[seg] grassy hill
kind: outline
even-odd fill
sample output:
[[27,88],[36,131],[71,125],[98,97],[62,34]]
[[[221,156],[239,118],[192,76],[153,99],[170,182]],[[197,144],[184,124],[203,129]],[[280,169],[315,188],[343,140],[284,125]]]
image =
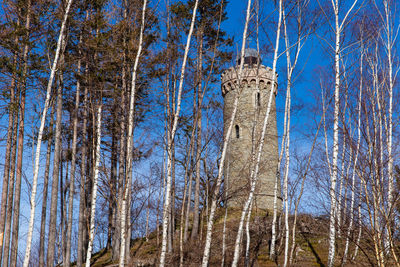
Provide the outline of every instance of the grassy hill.
[[[327,262],[329,245],[328,242],[329,222],[327,218],[319,217],[304,214],[299,216],[297,222],[296,245],[294,251],[294,258],[291,266],[299,267],[304,266],[326,266]],[[269,251],[271,235],[271,224],[272,216],[253,216],[250,228],[251,243],[250,250],[250,266],[283,266],[284,240],[280,237],[276,244],[278,252],[278,258],[274,261],[269,258]],[[160,253],[155,232],[150,235],[148,242],[143,238],[132,240],[131,252],[129,266],[157,266],[158,260]],[[201,231],[202,237],[195,241],[190,240],[184,244],[183,248],[184,260],[184,266],[200,266],[202,258],[205,232],[205,223]],[[224,211],[220,210],[217,215],[216,221],[213,233],[213,239],[209,266],[221,266],[222,254],[222,239]],[[231,211],[227,221],[225,266],[230,266],[232,261],[237,228],[240,212],[238,211]],[[354,250],[354,243],[350,243],[350,250],[347,264],[344,266],[374,266],[372,258],[372,251],[361,248],[355,261],[351,261],[351,256]],[[179,266],[179,224],[174,237],[173,252],[169,254],[166,260],[168,266]],[[103,250],[93,256],[93,262],[92,266],[117,266],[116,263],[111,262],[111,252]],[[338,238],[336,253],[336,265],[341,267],[341,260],[344,248],[345,240]],[[246,243],[246,235],[244,235],[242,244],[242,251]],[[244,255],[241,256],[240,266],[244,266]],[[161,236],[158,240],[161,243]]]

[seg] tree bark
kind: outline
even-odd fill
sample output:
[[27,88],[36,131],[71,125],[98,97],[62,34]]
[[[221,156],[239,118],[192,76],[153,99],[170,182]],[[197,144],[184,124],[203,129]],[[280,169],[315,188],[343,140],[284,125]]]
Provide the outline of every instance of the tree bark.
[[42,207],[41,218],[40,237],[41,235],[39,246],[39,267],[45,267],[44,262],[45,238],[46,234],[45,232],[46,220],[47,208],[48,188],[48,184],[50,168],[51,152],[53,144],[54,136],[53,134],[54,132],[53,126],[54,122],[54,105],[53,103],[50,117],[50,121],[48,129],[49,129],[49,139],[47,140],[47,144],[46,161],[44,178],[43,187],[43,194]]
[[[237,111],[238,106],[238,102],[240,94],[240,87],[236,89],[236,94],[233,106],[233,109],[227,133],[224,133],[224,140],[218,172],[218,175],[214,191],[212,195],[212,201],[207,226],[206,240],[204,250],[202,262],[202,267],[207,267],[208,265],[210,254],[213,227],[218,198],[218,194],[221,186],[223,173],[223,169],[228,145]],[[240,85],[242,77],[242,72],[244,64],[245,47],[246,43],[247,35],[247,31],[250,18],[251,0],[248,0],[246,15],[246,19],[243,34],[242,40],[241,57],[239,70],[238,75],[238,84]]]
[[197,127],[196,150],[195,164],[196,168],[196,177],[194,205],[194,213],[192,233],[191,237],[193,241],[198,237],[199,215],[200,193],[200,168],[201,164],[200,160],[201,154],[201,140],[202,110],[201,104],[202,84],[202,53],[203,35],[200,29],[199,37],[200,41],[200,45],[198,55],[199,59],[198,68],[197,73],[198,71],[197,100],[197,117],[196,115],[197,123]]
[[[85,223],[86,217],[85,219],[86,200],[85,198],[86,184],[87,162],[88,141],[87,136],[88,109],[88,86],[85,86],[84,95],[83,123],[82,136],[82,141],[81,170],[80,193],[79,213],[78,226],[78,236],[77,259],[77,266],[80,267],[82,266],[84,260],[85,250],[85,232],[86,227]],[[88,68],[86,65],[86,70]]]
[[[113,239],[114,243],[112,247],[112,257],[113,261],[118,261],[120,253],[121,233],[121,213],[122,209],[123,187],[126,171],[126,125],[126,99],[125,95],[127,94],[127,79],[126,75],[127,71],[126,60],[126,38],[124,35],[122,42],[122,46],[123,52],[122,56],[123,58],[121,78],[122,85],[120,113],[121,118],[120,121],[120,147],[118,165],[118,172],[117,195],[117,211],[115,215],[115,227],[113,235]],[[127,22],[127,0],[124,0],[123,19]]]
[[[116,242],[113,239],[115,223],[114,219],[116,215],[117,211],[116,206],[116,196],[117,190],[116,192],[117,164],[118,156],[117,152],[118,146],[117,134],[116,125],[116,121],[113,120],[111,128],[111,164],[109,185],[108,204],[108,221],[107,238],[107,242],[106,246],[107,250],[111,249],[113,244]],[[114,102],[112,112],[115,117],[113,118],[118,118],[117,114],[117,103]],[[115,102],[116,102],[116,94],[115,97]]]
[[[119,266],[122,267],[125,265],[125,257],[126,243],[128,243],[128,252],[129,250],[129,242],[126,242],[126,235],[125,231],[127,216],[127,209],[130,209],[130,199],[128,199],[131,185],[132,175],[132,165],[133,161],[132,157],[133,145],[134,114],[135,109],[136,85],[136,80],[137,70],[142,49],[143,43],[143,37],[145,25],[145,19],[147,3],[147,0],[143,0],[143,4],[141,20],[141,25],[139,39],[138,50],[136,56],[132,73],[131,91],[129,111],[128,120],[128,127],[127,150],[127,180],[125,184],[125,190],[124,195],[122,200],[121,221],[121,240],[120,247]],[[128,224],[130,227],[130,220]]]
[[60,170],[62,138],[61,139],[62,115],[62,95],[63,85],[60,80],[57,89],[56,119],[55,138],[55,144],[53,164],[52,184],[51,195],[50,209],[49,232],[48,242],[47,259],[47,264],[55,264],[55,251],[56,237],[57,215],[57,210],[59,179]]
[[122,71],[122,78],[121,109],[121,114],[120,137],[120,149],[118,167],[118,194],[117,192],[118,199],[118,203],[116,216],[115,223],[116,224],[113,236],[114,243],[112,249],[112,255],[113,261],[119,260],[119,256],[121,237],[121,212],[122,208],[123,186],[125,178],[126,169],[126,133],[125,129],[126,115],[126,101],[125,95],[127,91],[126,84],[126,69],[125,62]]
[[[247,212],[251,212],[249,209],[253,199],[256,183],[257,183],[258,173],[265,137],[266,130],[271,108],[272,104],[272,100],[277,82],[275,79],[272,83],[271,89],[269,97],[267,109],[264,118],[260,142],[258,146],[257,157],[254,168],[252,169],[250,179],[251,177],[251,186],[249,195],[247,200],[243,207],[242,213],[236,238],[235,247],[234,257],[232,267],[237,266],[239,258],[240,247],[243,230],[243,226],[245,217]],[[273,62],[272,73],[275,74],[276,72],[276,67],[278,56],[280,34],[280,30],[282,21],[282,0],[280,0],[279,3],[278,16],[279,16],[276,35],[276,41],[275,45]],[[276,214],[276,201],[274,198],[274,214]],[[275,184],[275,190],[276,192],[278,179],[276,179]],[[271,252],[273,247],[274,243],[273,244],[271,240]],[[275,196],[277,195],[275,191]]]
[[16,178],[15,193],[15,197],[13,223],[13,230],[11,247],[10,264],[12,266],[16,266],[17,262],[18,242],[19,220],[20,195],[21,191],[22,169],[24,138],[25,107],[26,100],[26,96],[28,68],[29,39],[30,25],[31,5],[31,1],[28,0],[26,8],[26,16],[25,27],[26,33],[24,43],[23,62],[24,60],[22,77],[21,94],[19,109],[18,149],[17,160]]
[[[14,146],[16,147],[15,143],[16,139],[13,140],[14,126],[15,122],[18,120],[17,115],[18,114],[15,110],[16,103],[15,88],[15,73],[13,73],[12,78],[10,85],[10,102],[8,108],[9,118],[7,132],[7,141],[6,145],[4,170],[3,179],[2,189],[0,219],[0,263],[2,259],[4,232],[5,228],[8,206],[12,206],[12,202],[7,201],[13,193],[13,188],[14,186],[13,181],[9,182],[10,178],[10,169],[11,151]],[[16,64],[17,55],[15,54],[13,58],[13,64]],[[5,252],[7,259],[8,257],[8,252],[9,251]],[[14,40],[17,44],[18,39]],[[9,185],[11,186],[9,192]],[[15,160],[15,154],[14,157]]]
[[[72,222],[73,216],[73,202],[75,190],[75,184],[76,162],[77,141],[78,123],[78,116],[80,101],[80,82],[78,78],[76,86],[75,107],[73,115],[73,130],[72,151],[71,166],[70,181],[69,190],[68,213],[67,226],[66,247],[66,251],[64,267],[70,267],[71,247]],[[81,64],[81,59],[79,59],[77,67],[78,75],[80,74]]]
[[[15,185],[15,173],[16,157],[17,149],[18,127],[18,109],[14,116],[13,128],[12,137],[12,147],[10,167],[10,178],[9,185],[10,183],[9,193],[7,197],[7,203],[10,203],[7,205],[5,230],[4,243],[4,248],[2,266],[9,266],[9,261],[10,245],[10,240],[12,232],[11,230],[12,226],[13,210],[14,197],[15,193],[14,191]],[[16,98],[16,102],[20,101],[19,100],[19,90],[17,90]]]
[[[87,251],[86,262],[86,267],[90,267],[91,253],[92,253],[94,236],[95,224],[95,219],[96,203],[98,183],[99,170],[100,158],[101,133],[101,127],[102,109],[102,105],[100,102],[97,112],[97,137],[96,150],[95,154],[96,156],[94,170],[94,174],[92,191],[91,208],[90,219],[89,242]],[[102,102],[101,98],[99,101]]]
[[183,60],[180,74],[180,78],[178,91],[178,95],[172,128],[170,135],[170,142],[168,143],[167,152],[168,156],[167,159],[167,180],[166,187],[164,208],[163,213],[163,224],[162,245],[160,259],[160,267],[164,267],[165,263],[165,259],[167,248],[167,238],[168,220],[169,218],[168,213],[170,209],[170,203],[171,201],[170,196],[171,192],[172,160],[172,148],[178,123],[181,106],[181,101],[183,85],[185,75],[185,71],[188,54],[189,53],[190,43],[193,31],[196,15],[199,0],[196,0],[194,7],[191,21],[191,25],[189,31]]
[[[37,186],[38,174],[39,168],[40,152],[42,137],[43,132],[45,123],[46,116],[49,104],[51,90],[54,77],[56,69],[58,63],[58,59],[60,55],[61,47],[64,37],[64,31],[68,15],[72,0],[68,0],[67,5],[62,23],[58,40],[57,45],[55,56],[51,70],[49,81],[47,87],[45,105],[42,115],[40,128],[39,130],[36,151],[35,158],[34,173],[32,189],[31,202],[31,208],[29,226],[24,262],[23,266],[28,267],[30,254],[32,238],[34,222],[35,208],[36,203],[35,202]],[[48,256],[48,264],[53,263],[53,259],[50,254],[50,259]],[[51,239],[49,235],[49,245]],[[57,119],[57,123],[62,123],[60,122]],[[61,119],[61,113],[59,118]],[[57,111],[57,116],[59,115]],[[56,139],[56,144],[58,140]],[[54,248],[49,250],[54,250]],[[22,151],[21,154],[22,157]],[[22,164],[22,158],[21,161]],[[56,204],[55,207],[56,210]]]
[[352,5],[346,13],[343,18],[341,23],[339,23],[339,2],[340,1],[336,0],[332,2],[332,7],[334,11],[335,27],[334,31],[335,39],[334,57],[335,69],[335,79],[334,102],[333,142],[332,147],[333,147],[332,154],[332,172],[331,176],[330,197],[331,202],[330,213],[329,242],[328,263],[328,267],[332,267],[334,265],[335,249],[335,234],[336,230],[335,225],[336,192],[337,171],[338,167],[338,149],[339,120],[340,98],[340,72],[341,36],[343,29],[345,23],[348,16],[354,7],[358,0],[354,0]]
[[349,247],[349,242],[351,231],[353,230],[354,212],[355,195],[356,185],[355,186],[356,175],[355,177],[356,172],[355,170],[357,166],[358,156],[360,148],[361,136],[361,109],[362,101],[363,79],[363,56],[364,54],[363,47],[361,47],[360,64],[360,84],[359,88],[358,109],[358,113],[357,136],[357,140],[356,155],[355,155],[352,179],[352,192],[351,199],[350,216],[350,220],[346,237],[345,247],[343,255],[342,266],[345,266],[347,258]]

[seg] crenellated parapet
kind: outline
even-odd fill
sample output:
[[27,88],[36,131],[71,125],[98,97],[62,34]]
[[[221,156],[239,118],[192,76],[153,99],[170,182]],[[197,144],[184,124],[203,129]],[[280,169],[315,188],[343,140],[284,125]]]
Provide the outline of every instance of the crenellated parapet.
[[[275,95],[277,92],[277,79],[278,75],[277,73],[273,74],[273,70],[269,67],[263,66],[265,65],[260,65],[259,68],[254,67],[254,65],[250,66],[246,63],[243,67],[241,80],[242,86],[252,85],[254,89],[257,81],[257,76],[259,79],[259,88],[262,89],[268,88],[266,87],[273,82],[275,82]],[[223,96],[230,91],[238,87],[238,80],[239,66],[235,66],[237,67],[232,67],[224,71],[221,75],[221,88]]]

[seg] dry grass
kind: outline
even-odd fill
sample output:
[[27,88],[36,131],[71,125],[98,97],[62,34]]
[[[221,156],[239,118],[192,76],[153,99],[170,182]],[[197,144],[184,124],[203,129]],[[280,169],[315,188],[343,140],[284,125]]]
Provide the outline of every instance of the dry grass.
[[[329,221],[325,218],[308,215],[300,215],[298,219],[297,228],[295,255],[292,265],[296,267],[309,266],[326,266],[328,255],[328,231]],[[278,256],[275,262],[269,258],[270,237],[272,216],[268,216],[265,212],[259,212],[252,216],[252,222],[250,228],[251,241],[250,254],[250,260],[251,266],[259,267],[280,266],[283,264],[283,239],[277,241]],[[155,233],[153,233],[147,242],[143,239],[137,239],[132,241],[130,266],[156,266],[158,262],[158,257],[160,252]],[[217,211],[213,235],[212,247],[209,266],[221,266],[222,254],[222,238],[224,215],[224,210],[222,209]],[[205,223],[203,223],[203,237],[196,240],[190,240],[184,244],[184,266],[192,267],[196,267],[201,265],[203,251],[205,231]],[[230,209],[227,223],[225,266],[230,266],[232,261],[238,223],[241,214],[239,210]],[[167,266],[179,266],[179,228],[175,233],[175,240],[173,252],[169,254],[166,260]],[[101,251],[93,256],[94,261],[93,266],[116,266],[110,261],[111,257],[109,252],[105,251]],[[371,266],[371,261],[366,256],[369,251],[360,251],[356,261],[348,261],[347,266]],[[344,239],[338,239],[337,246],[337,255],[336,264],[340,267],[345,241]],[[244,254],[240,262],[239,266],[244,266]],[[349,253],[351,254],[354,249],[354,244],[351,244]],[[246,238],[244,235],[242,247],[245,247]]]

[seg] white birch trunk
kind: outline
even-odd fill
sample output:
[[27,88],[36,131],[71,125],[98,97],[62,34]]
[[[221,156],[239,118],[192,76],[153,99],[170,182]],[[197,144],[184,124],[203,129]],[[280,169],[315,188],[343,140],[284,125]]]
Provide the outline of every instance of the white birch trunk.
[[[288,190],[288,178],[290,166],[290,130],[291,108],[291,97],[292,75],[298,59],[300,51],[302,47],[301,42],[301,32],[298,33],[297,46],[294,60],[293,64],[291,61],[289,36],[287,32],[286,17],[284,9],[283,14],[284,18],[283,22],[284,26],[285,44],[286,48],[287,70],[287,87],[285,109],[285,119],[286,123],[285,128],[285,133],[284,133],[286,141],[285,148],[285,162],[284,185],[284,190],[285,222],[285,242],[284,265],[285,267],[288,265],[289,255],[289,240],[290,236],[289,227],[289,213]],[[301,8],[298,2],[297,10],[298,14],[298,24],[301,20]],[[298,25],[298,29],[300,32],[301,25]],[[293,238],[295,238],[295,232],[293,232]]]
[[122,201],[121,218],[121,225],[120,229],[121,233],[120,252],[119,261],[119,266],[122,267],[125,265],[126,237],[126,231],[127,209],[130,208],[130,202],[128,198],[131,185],[132,175],[132,158],[133,138],[134,116],[135,103],[136,93],[136,77],[139,60],[141,54],[143,43],[143,38],[145,23],[145,17],[147,4],[147,0],[144,0],[142,9],[141,24],[139,39],[138,50],[136,56],[132,73],[131,91],[130,100],[128,120],[127,152],[127,181],[126,181],[124,193]]
[[[277,205],[278,187],[279,179],[278,175],[280,174],[279,170],[278,168],[277,173],[277,174],[275,178],[274,193],[273,210],[273,217],[271,233],[271,237],[270,258],[272,259],[274,258],[276,253],[275,250],[275,245],[277,237],[276,229],[277,219],[277,212],[278,214]],[[282,22],[282,13],[283,9],[282,5],[283,5],[282,1],[279,1],[279,18],[278,22],[276,39],[274,55],[273,64],[273,74],[275,74],[276,69],[277,55],[279,48],[280,29]],[[272,85],[273,89],[274,89],[275,84],[273,81]],[[272,93],[271,92],[270,98],[272,97]],[[285,139],[281,142],[284,143]],[[259,164],[258,162],[255,164]],[[286,124],[285,127],[286,129]]]
[[328,263],[328,267],[332,267],[334,265],[335,251],[335,242],[336,240],[335,235],[336,231],[335,224],[336,191],[336,187],[338,167],[338,145],[340,100],[340,73],[341,35],[347,18],[350,13],[356,4],[358,0],[354,0],[352,5],[346,13],[340,24],[339,21],[339,0],[332,1],[332,7],[334,11],[335,25],[334,33],[335,37],[334,59],[335,65],[335,79],[334,102],[334,114],[333,137],[332,166],[332,170],[330,192],[330,199],[331,203],[330,212],[329,241]]
[[[94,173],[92,193],[91,206],[91,211],[90,215],[91,217],[90,221],[89,236],[89,240],[85,266],[90,267],[90,263],[93,246],[93,243],[95,231],[95,219],[96,203],[97,195],[98,181],[99,171],[100,157],[101,137],[101,133],[102,105],[100,102],[97,112],[97,132],[96,153],[96,157],[94,169]],[[99,101],[102,102],[101,98]]]
[[352,178],[352,191],[350,209],[350,219],[349,226],[347,232],[345,245],[345,249],[343,255],[342,267],[343,266],[345,266],[347,258],[349,247],[349,241],[351,232],[353,227],[354,215],[355,192],[356,188],[355,187],[355,170],[357,166],[358,156],[360,146],[361,138],[361,104],[362,100],[363,78],[363,51],[361,51],[360,62],[360,80],[358,106],[358,118],[357,133],[358,137],[357,142],[356,153],[354,161],[354,164]]
[[38,134],[34,166],[32,188],[31,199],[30,197],[31,203],[30,218],[29,222],[25,254],[24,258],[23,267],[28,267],[29,264],[32,240],[36,203],[37,186],[38,182],[39,166],[41,146],[46,117],[49,106],[51,90],[57,66],[58,61],[60,54],[62,41],[64,36],[64,31],[70,7],[72,3],[72,0],[68,0],[63,20],[61,25],[60,32],[58,39],[56,51],[52,66],[50,75],[47,87],[45,103],[41,118],[41,122]]
[[[393,205],[395,204],[393,201],[394,180],[393,169],[392,141],[393,131],[393,95],[394,81],[395,77],[393,74],[393,51],[392,49],[395,44],[395,41],[397,37],[398,29],[394,36],[392,24],[393,19],[391,16],[391,8],[390,1],[384,0],[383,2],[385,15],[384,20],[384,31],[386,35],[386,42],[384,45],[386,49],[387,57],[387,61],[389,69],[389,99],[388,122],[387,144],[388,156],[388,197],[387,195],[388,202],[387,215],[388,213],[387,232],[385,238],[385,248],[389,249],[390,245],[390,241],[389,239],[392,234],[391,228],[393,223],[394,217],[394,209]],[[397,256],[393,255],[395,257]]]
[[389,123],[388,142],[388,173],[389,177],[388,190],[388,206],[389,214],[392,214],[393,196],[394,179],[393,176],[393,165],[392,146],[393,124],[392,120],[393,112],[393,89],[394,85],[393,76],[393,68],[392,49],[393,43],[391,34],[392,34],[390,26],[390,13],[389,15],[390,10],[388,6],[388,1],[384,1],[385,5],[386,22],[387,40],[387,52],[389,71],[389,118],[388,125]]
[[206,240],[203,255],[202,263],[202,267],[207,267],[209,260],[211,246],[213,225],[214,223],[214,218],[218,201],[217,197],[222,181],[223,171],[227,149],[233,126],[237,111],[238,106],[238,102],[240,94],[240,86],[242,77],[242,73],[244,62],[245,44],[246,44],[248,24],[250,19],[251,1],[252,0],[248,0],[245,25],[244,28],[242,40],[241,57],[238,75],[238,88],[236,88],[236,95],[233,106],[233,109],[228,129],[224,136],[224,141],[223,146],[218,173],[215,190],[213,194],[209,216],[207,226]]
[[[341,166],[341,170],[339,187],[339,191],[337,197],[338,201],[337,202],[335,214],[337,222],[337,233],[339,238],[341,237],[341,233],[342,211],[342,195],[344,178],[345,162],[346,141],[346,136],[347,135],[343,134],[343,139],[341,159],[342,163]],[[343,117],[343,124],[345,120],[344,118],[346,112],[346,108],[344,108]]]
[[355,248],[354,253],[351,259],[354,261],[356,258],[357,257],[360,244],[362,232],[362,221],[361,206],[362,188],[361,184],[360,186],[359,191],[359,195],[358,212],[358,225],[359,223],[358,235],[355,244]]
[[335,249],[335,218],[336,196],[336,188],[337,170],[338,148],[339,117],[339,107],[340,71],[340,64],[339,60],[340,56],[340,40],[339,17],[339,7],[337,1],[334,6],[333,5],[334,10],[336,30],[335,35],[335,72],[334,111],[334,136],[333,143],[332,166],[332,170],[330,190],[330,199],[331,203],[330,212],[329,242],[328,266],[331,267],[334,265]]
[[225,262],[226,246],[226,224],[228,213],[228,209],[229,208],[225,207],[225,211],[223,227],[222,245],[221,262],[221,267],[224,267]]
[[197,9],[199,1],[200,0],[196,0],[194,7],[192,16],[190,29],[188,34],[186,46],[180,74],[180,78],[178,92],[178,96],[176,106],[176,110],[174,115],[174,119],[170,136],[170,142],[168,144],[167,152],[168,156],[167,167],[167,179],[165,196],[165,200],[163,212],[163,218],[162,245],[160,259],[160,267],[165,266],[165,259],[167,248],[167,239],[168,221],[171,198],[170,194],[171,194],[172,167],[171,157],[172,146],[174,140],[180,113],[183,84],[184,81],[186,64],[190,46],[191,38],[193,32]]
[[251,239],[250,232],[250,224],[252,207],[254,200],[250,205],[249,212],[247,213],[246,224],[246,242],[245,259],[245,265],[246,267],[250,266],[250,243]]
[[[234,259],[233,260],[232,267],[236,267],[238,263],[240,250],[240,246],[243,230],[244,219],[246,215],[249,210],[250,205],[253,199],[255,188],[257,182],[259,167],[261,159],[261,155],[263,150],[265,135],[273,98],[274,94],[275,88],[277,81],[273,81],[272,84],[270,93],[266,112],[264,118],[263,126],[260,141],[258,147],[256,163],[254,168],[251,172],[251,186],[249,195],[247,200],[243,207],[241,218],[239,223],[239,227],[236,238],[235,245]],[[279,16],[277,28],[275,48],[274,54],[272,72],[274,76],[276,72],[276,65],[278,57],[279,44],[280,34],[280,30],[282,22],[282,0],[279,0]],[[277,207],[275,203],[276,200],[274,198],[274,214],[277,213]],[[275,188],[277,188],[278,179],[276,179]],[[272,241],[271,246],[272,248]]]
[[286,96],[288,100],[287,102],[288,104],[286,109],[287,123],[286,141],[285,150],[285,165],[284,184],[283,188],[284,194],[285,218],[285,241],[284,266],[286,267],[288,262],[289,240],[290,236],[289,231],[289,213],[288,190],[288,181],[290,161],[290,108],[291,102],[290,89],[291,85],[289,79],[287,87],[287,96]]
[[[379,248],[380,246],[379,236],[377,236],[376,225],[377,225],[376,214],[376,180],[376,176],[375,172],[376,160],[375,156],[373,154],[374,147],[373,146],[377,141],[371,137],[370,126],[368,114],[365,117],[366,122],[365,124],[367,140],[368,148],[368,161],[372,168],[371,172],[372,179],[370,188],[368,188],[367,181],[364,176],[365,172],[363,168],[361,171],[361,174],[359,174],[365,194],[364,197],[366,204],[368,214],[369,218],[369,222],[371,226],[371,233],[373,242],[374,250],[374,255],[379,267],[382,266],[382,262],[380,258]],[[375,96],[370,97],[372,112],[372,117],[373,133],[376,133],[375,103]],[[373,200],[370,200],[370,193],[372,193]]]

